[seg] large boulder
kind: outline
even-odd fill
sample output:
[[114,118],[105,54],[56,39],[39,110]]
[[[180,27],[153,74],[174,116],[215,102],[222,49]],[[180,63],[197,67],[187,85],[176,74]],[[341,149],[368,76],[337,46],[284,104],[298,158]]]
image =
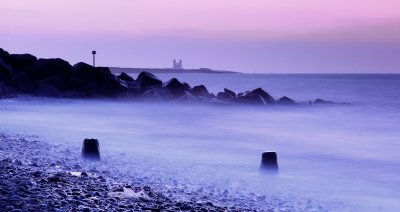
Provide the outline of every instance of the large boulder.
[[197,85],[199,86],[194,86],[193,88],[189,90],[189,93],[193,95],[195,97],[197,97],[208,98],[210,95],[207,89],[204,85]]
[[22,72],[21,72],[14,74],[11,80],[11,85],[16,89],[24,93],[31,93],[33,92],[35,88],[34,85],[29,78],[26,73]]
[[277,104],[286,105],[293,105],[297,103],[293,100],[285,96],[283,97],[282,97],[276,101]]
[[9,58],[9,62],[11,66],[15,69],[19,69],[24,68],[35,65],[36,61],[37,63],[37,58],[34,56],[30,54],[11,54]]
[[231,98],[236,98],[237,94],[236,96],[236,93],[226,88],[224,88],[224,93],[228,94]]
[[170,92],[172,94],[173,98],[177,98],[182,96],[186,93],[185,92],[190,90],[191,89],[189,85],[186,83],[182,83],[178,80],[175,78],[173,78],[171,79],[165,83],[164,83],[163,87],[167,88]]
[[127,74],[123,72],[118,76],[119,79],[127,82],[133,82],[134,80],[132,77]]
[[252,91],[245,94],[245,96],[249,96],[247,97],[254,96],[258,96],[262,97],[264,101],[268,104],[273,104],[275,101],[271,95],[270,95],[265,91],[261,88],[257,88]]
[[165,88],[161,87],[149,87],[142,95],[141,97],[147,99],[163,101],[171,100],[172,96],[169,90]]
[[1,48],[0,49],[0,59],[3,59],[7,64],[9,61],[10,54],[6,51]]
[[8,86],[1,82],[0,83],[0,99],[3,98],[8,98],[16,96],[17,92],[16,90]]
[[40,84],[35,91],[34,94],[38,96],[49,97],[60,97],[61,95],[60,91],[58,89],[51,85],[43,83],[44,84]]
[[56,59],[39,59],[34,65],[30,66],[20,69],[20,71],[25,72],[28,76],[33,82],[37,82],[41,80],[57,76],[66,81],[68,80],[72,72],[72,68],[70,64],[68,62],[58,58],[54,58]]
[[154,75],[154,74],[147,72],[141,72],[138,76],[137,81],[138,81],[140,85],[140,89],[143,91],[150,87],[161,87],[162,83],[163,82]]
[[127,91],[128,91],[128,86],[120,79],[111,73],[110,69],[106,67],[94,67],[85,63],[81,62],[74,65],[71,77],[67,87],[71,90],[75,90],[83,92],[90,96],[96,95],[115,96]]

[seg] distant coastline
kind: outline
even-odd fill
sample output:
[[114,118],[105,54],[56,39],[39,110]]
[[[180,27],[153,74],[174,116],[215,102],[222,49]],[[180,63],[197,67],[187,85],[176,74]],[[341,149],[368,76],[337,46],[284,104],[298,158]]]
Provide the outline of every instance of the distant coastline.
[[138,74],[144,71],[152,73],[200,73],[219,74],[225,74],[240,73],[238,72],[229,71],[217,70],[213,70],[208,68],[190,69],[184,69],[164,68],[127,68],[113,67],[109,67],[112,73],[116,73],[116,74],[124,72],[129,74],[136,73]]

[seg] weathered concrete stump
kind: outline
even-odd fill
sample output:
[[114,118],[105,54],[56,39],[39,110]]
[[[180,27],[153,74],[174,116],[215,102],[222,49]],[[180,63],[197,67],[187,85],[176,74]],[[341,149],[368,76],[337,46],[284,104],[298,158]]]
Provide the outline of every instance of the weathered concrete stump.
[[86,160],[100,160],[99,143],[97,139],[93,139],[84,139],[83,143],[82,152],[82,158]]
[[278,165],[276,152],[264,152],[262,155],[262,159],[261,164],[259,169],[260,173],[268,173],[277,174],[279,170]]

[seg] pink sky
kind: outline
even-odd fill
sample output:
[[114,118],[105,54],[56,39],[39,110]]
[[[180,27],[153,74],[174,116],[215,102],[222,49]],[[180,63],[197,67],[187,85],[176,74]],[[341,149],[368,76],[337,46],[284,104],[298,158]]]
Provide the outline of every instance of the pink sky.
[[[22,52],[24,47],[20,43],[22,38],[25,42],[30,39],[34,42],[41,42],[39,38],[48,37],[52,39],[59,37],[59,45],[65,45],[87,39],[97,39],[96,48],[102,49],[98,42],[114,42],[117,47],[121,39],[128,40],[133,43],[143,39],[151,43],[151,38],[168,42],[168,38],[181,38],[183,42],[193,42],[197,39],[203,42],[210,40],[209,46],[218,41],[229,42],[232,46],[234,42],[249,46],[255,43],[276,42],[321,42],[325,45],[336,43],[366,43],[388,45],[398,45],[400,41],[400,0],[334,0],[330,1],[318,0],[168,0],[153,1],[149,0],[124,0],[112,1],[90,0],[40,0],[30,1],[2,0],[0,4],[0,27],[2,34],[0,46],[10,51]],[[47,46],[30,44],[25,46],[27,51],[36,52],[44,56],[51,55]],[[148,64],[137,61],[137,65],[129,63],[114,64],[110,58],[105,64],[128,66],[143,66]],[[209,64],[203,64],[224,68],[235,69],[235,65]],[[179,41],[174,40],[178,48],[185,49]],[[74,62],[77,60],[65,53],[65,56]],[[156,58],[155,66],[161,64],[160,58]],[[169,55],[165,55],[165,60],[170,59]],[[228,46],[227,49],[240,47]],[[113,49],[103,48],[106,52]],[[201,64],[191,64],[196,67]],[[177,51],[172,48],[171,52]],[[184,55],[175,55],[180,57]]]

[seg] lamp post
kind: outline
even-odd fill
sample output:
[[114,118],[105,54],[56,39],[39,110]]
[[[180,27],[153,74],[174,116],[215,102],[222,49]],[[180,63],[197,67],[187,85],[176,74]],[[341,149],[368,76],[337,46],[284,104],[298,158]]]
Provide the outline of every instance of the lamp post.
[[94,50],[92,51],[93,59],[93,67],[95,67],[95,59],[96,51]]

